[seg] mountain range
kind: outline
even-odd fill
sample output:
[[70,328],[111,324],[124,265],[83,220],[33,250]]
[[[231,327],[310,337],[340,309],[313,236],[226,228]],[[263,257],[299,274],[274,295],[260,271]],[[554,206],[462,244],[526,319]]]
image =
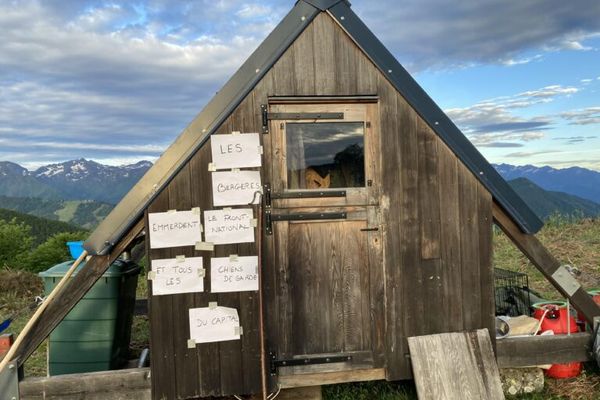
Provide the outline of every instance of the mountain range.
[[555,214],[559,214],[563,216],[580,217],[595,217],[600,216],[600,204],[594,202],[580,197],[561,192],[545,190],[526,178],[519,178],[508,181],[509,185],[523,198],[533,211],[543,220]]
[[[0,162],[0,207],[45,218],[66,222],[89,229],[97,225],[152,165],[150,161],[141,161],[135,164],[119,166],[109,166],[85,159],[80,159],[43,166],[31,172],[17,164],[9,162]],[[550,167],[516,166],[505,164],[493,165],[513,188],[531,207],[543,219],[555,213],[593,217],[600,216],[600,172],[577,167],[562,169],[555,169]]]
[[145,173],[153,164],[148,161],[141,161],[135,164],[120,166],[109,166],[85,159],[80,159],[43,166],[34,171],[30,171],[17,164],[10,162],[0,162],[0,195],[25,198],[39,198],[49,200],[92,200],[115,205]]
[[556,169],[548,166],[540,167],[536,167],[531,165],[517,166],[506,164],[494,164],[494,166],[503,178],[509,181],[518,178],[526,178],[537,185],[546,190],[568,193],[600,204],[600,172],[578,167],[573,167],[561,169]]

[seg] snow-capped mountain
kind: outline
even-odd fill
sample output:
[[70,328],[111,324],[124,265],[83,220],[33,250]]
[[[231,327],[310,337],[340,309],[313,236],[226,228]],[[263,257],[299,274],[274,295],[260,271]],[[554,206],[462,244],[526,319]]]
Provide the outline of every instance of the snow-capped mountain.
[[38,197],[48,199],[83,200],[93,200],[113,204],[118,202],[152,165],[150,161],[141,161],[135,164],[120,166],[109,166],[85,159],[80,159],[43,166],[34,171],[30,171],[16,164],[8,162],[0,162],[0,195],[16,197]]
[[526,178],[546,190],[563,192],[596,202],[600,204],[600,172],[595,171],[579,167],[573,167],[562,169],[556,169],[548,166],[538,167],[532,165],[516,166],[505,164],[493,164],[496,169],[505,180],[512,180],[518,178]]

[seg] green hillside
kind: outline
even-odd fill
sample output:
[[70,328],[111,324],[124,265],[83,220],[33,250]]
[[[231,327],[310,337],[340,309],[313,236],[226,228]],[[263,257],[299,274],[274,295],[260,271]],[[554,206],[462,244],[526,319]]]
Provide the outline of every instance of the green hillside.
[[563,216],[594,217],[600,216],[600,204],[595,202],[562,192],[546,191],[529,180],[525,178],[518,178],[508,182],[510,185],[523,199],[541,219],[545,219],[554,214],[559,214]]
[[73,233],[82,231],[82,228],[66,223],[42,218],[13,211],[0,208],[0,220],[9,221],[14,218],[17,222],[21,222],[31,227],[31,234],[34,240],[34,247],[44,242],[49,237],[55,234],[65,232],[69,232]]
[[3,176],[0,182],[0,193],[9,196],[21,196],[34,197],[46,199],[59,199],[61,196],[57,190],[44,183],[38,182],[34,177],[28,176]]
[[88,229],[93,229],[112,210],[113,206],[108,204],[94,201],[84,201],[76,200],[72,201],[64,200],[56,200],[0,196],[0,207],[11,210],[44,218],[68,223]]

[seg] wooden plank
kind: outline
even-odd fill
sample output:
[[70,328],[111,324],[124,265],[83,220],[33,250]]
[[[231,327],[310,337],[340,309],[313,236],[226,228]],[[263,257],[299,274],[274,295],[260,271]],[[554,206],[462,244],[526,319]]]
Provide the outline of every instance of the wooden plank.
[[[201,394],[198,383],[199,367],[196,349],[188,349],[187,342],[190,336],[189,327],[188,310],[195,307],[194,294],[186,293],[161,297],[171,297],[172,314],[172,335],[175,371],[171,373],[176,377],[176,392],[178,397],[185,398],[197,397]],[[192,178],[189,162],[174,178],[167,188],[169,195],[169,210],[190,210],[193,206],[191,196]],[[195,256],[193,247],[188,247],[170,248],[169,253],[171,258],[183,255],[187,257]],[[161,317],[161,323],[168,323]]]
[[292,46],[285,52],[275,64],[267,76],[271,75],[273,82],[273,91],[272,95],[281,96],[296,95],[296,80],[294,76],[295,67],[294,56],[294,48]]
[[398,148],[401,154],[400,163],[400,173],[401,179],[400,188],[400,218],[399,227],[400,267],[401,275],[397,277],[403,286],[403,305],[401,309],[404,336],[409,337],[427,333],[425,323],[424,294],[424,281],[425,277],[421,257],[421,244],[419,202],[415,200],[419,198],[419,152],[417,122],[417,117],[413,110],[398,93],[398,111],[401,133],[398,138]]
[[386,376],[386,372],[384,368],[380,368],[376,369],[352,370],[329,373],[307,374],[284,376],[278,377],[277,381],[281,388],[290,388],[310,386],[336,384],[354,382],[362,382],[378,380],[383,380]]
[[561,265],[559,261],[545,248],[535,235],[530,235],[523,233],[510,217],[505,213],[503,209],[494,202],[493,207],[493,218],[496,223],[531,262],[562,295],[570,299],[571,304],[584,315],[588,323],[593,324],[594,317],[600,317],[600,308],[587,293],[582,286],[571,296],[564,290],[552,276]]
[[274,269],[276,274],[276,301],[278,305],[278,336],[279,344],[277,348],[279,352],[278,356],[282,358],[289,358],[294,354],[292,322],[294,318],[293,314],[291,269],[289,264],[288,251],[278,251],[281,249],[289,249],[289,222],[284,221],[274,224],[273,246],[275,253],[273,257],[275,261]]
[[21,400],[72,400],[78,399],[135,400],[145,400],[150,398],[150,388],[151,384],[149,368],[108,371],[80,374],[64,375],[51,377],[27,378],[20,382],[19,387]]
[[341,228],[340,235],[337,239],[340,246],[342,269],[342,282],[343,324],[343,351],[354,351],[370,349],[370,328],[368,308],[368,290],[369,270],[370,266],[368,262],[367,241],[361,229],[368,228],[367,221],[348,221],[339,225]]
[[570,335],[550,335],[515,338],[508,337],[497,341],[496,344],[497,364],[502,368],[531,366],[558,363],[566,363],[592,360],[592,352],[593,338],[590,333],[584,332]]
[[[479,242],[479,260],[481,296],[481,328],[487,328],[489,332],[495,332],[495,291],[494,282],[493,257],[493,225],[492,206],[493,200],[491,195],[479,182],[478,187],[478,220]],[[492,335],[491,340],[494,347],[496,342],[495,335]]]
[[295,88],[296,90],[294,94],[299,95],[314,95],[315,91],[315,64],[313,47],[314,29],[314,25],[310,24],[291,46],[294,53],[294,64],[291,70],[285,71],[286,79],[290,79],[295,80]]
[[440,248],[442,263],[442,291],[443,305],[438,316],[444,319],[444,329],[448,332],[454,332],[463,330],[462,287],[462,273],[460,237],[458,175],[458,159],[445,144],[438,142],[438,148],[439,202],[441,206],[441,214],[440,235],[441,239]]
[[420,248],[422,287],[420,294],[423,300],[424,324],[425,332],[430,334],[435,333],[445,332],[447,317],[441,313],[444,307],[443,286],[442,276],[441,245],[440,198],[436,195],[439,191],[438,158],[438,140],[436,136],[421,118],[417,118],[418,173],[418,196],[416,200],[419,214]]
[[368,285],[363,288],[365,294],[369,293],[367,297],[368,305],[368,311],[363,309],[364,317],[368,317],[368,323],[366,326],[371,326],[370,338],[371,348],[373,352],[374,367],[379,368],[385,366],[385,345],[386,319],[385,312],[386,308],[385,301],[385,268],[383,260],[383,244],[381,214],[379,207],[368,207],[368,226],[380,228],[376,231],[372,231],[366,232],[368,243],[369,270]]
[[22,366],[29,357],[46,338],[68,313],[106,271],[112,262],[120,256],[140,234],[144,228],[144,220],[139,220],[115,247],[111,251],[109,255],[105,256],[93,256],[79,272],[65,286],[61,295],[56,298],[45,310],[16,350],[14,359],[17,359],[19,367]]
[[337,25],[334,40],[335,68],[334,80],[336,84],[336,90],[338,94],[351,95],[357,94],[357,78],[356,69],[357,56],[359,53],[357,47],[345,33]]
[[[148,284],[150,330],[150,352],[152,377],[152,398],[158,400],[165,398],[175,398],[177,389],[174,344],[172,331],[173,325],[173,296],[152,296],[152,283],[149,279]],[[168,190],[163,190],[151,204],[145,212],[147,222],[149,213],[156,212],[166,212],[169,208],[169,195]],[[150,249],[150,240],[146,240],[149,265],[152,260],[169,258],[171,254],[170,249]]]
[[425,260],[436,259],[440,259],[440,243],[441,239],[440,234],[440,199],[436,196],[432,196],[432,193],[437,193],[439,189],[438,174],[438,162],[437,139],[435,135],[420,117],[417,121],[418,159],[419,193],[418,199],[420,215],[421,253],[421,258]]
[[[196,347],[197,358],[199,367],[197,378],[199,382],[200,390],[202,396],[217,396],[221,394],[220,375],[220,364],[219,343],[206,343]],[[190,170],[191,178],[194,183],[191,188],[192,205],[199,206],[202,210],[209,209],[212,203],[212,189],[210,172],[208,172],[208,163],[211,162],[210,146],[203,146],[190,162]],[[210,292],[210,282],[211,278],[210,261],[211,256],[214,256],[214,252],[201,251],[195,251],[193,255],[203,257],[204,267],[206,271],[205,282],[205,292],[194,294],[194,307],[206,307],[210,302],[214,302],[218,300],[217,295]]]
[[400,132],[396,92],[382,76],[378,75],[378,93],[380,97],[379,115],[381,136],[386,136],[386,145],[381,147],[382,169],[382,193],[380,206],[382,219],[383,252],[385,283],[384,301],[385,307],[385,355],[387,367],[387,380],[397,380],[403,378],[409,366],[403,354],[409,350],[405,347],[405,338],[402,328],[402,309],[403,305],[401,268],[399,264],[400,256],[399,246],[400,228],[400,197],[399,190],[401,186],[399,166],[400,162],[400,153],[398,147]]
[[494,359],[493,351],[487,330],[480,330],[476,332],[448,333],[408,338],[412,364],[419,400],[432,400],[455,399],[472,400],[487,399],[491,400],[504,399],[498,369]]
[[377,81],[378,72],[376,68],[373,64],[360,49],[357,48],[356,59],[357,57],[356,65],[357,93],[367,95],[377,93]]
[[460,168],[458,173],[459,191],[460,235],[460,240],[462,271],[462,300],[460,305],[463,309],[463,329],[470,330],[481,328],[481,291],[479,257],[479,252],[478,245],[479,243],[477,197],[478,183],[471,173],[460,163]]
[[[257,393],[261,391],[261,352],[259,326],[259,309],[258,292],[239,292],[240,309],[239,312],[240,318],[240,322],[244,329],[244,333],[241,338],[242,354],[242,363],[243,393]],[[258,132],[262,121],[262,116],[257,114],[255,110],[260,110],[260,105],[255,104],[254,96],[250,96],[245,99],[232,116],[232,126],[234,131],[249,132]],[[241,256],[257,256],[258,252],[256,243],[246,243],[237,245],[237,254]],[[255,232],[255,240],[257,241],[262,232]],[[256,213],[256,207],[254,207]]]
[[315,84],[315,91],[314,95],[327,95],[336,94],[336,85],[334,77],[335,75],[335,56],[334,56],[336,27],[335,24],[328,15],[324,13],[320,13],[315,19],[312,24],[314,29],[313,42],[315,69],[315,74],[314,78]]

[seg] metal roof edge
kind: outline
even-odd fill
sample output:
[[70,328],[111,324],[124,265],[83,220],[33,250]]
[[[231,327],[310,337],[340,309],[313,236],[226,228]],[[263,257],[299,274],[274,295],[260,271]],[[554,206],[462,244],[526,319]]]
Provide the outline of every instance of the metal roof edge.
[[544,224],[531,209],[490,164],[460,130],[421,87],[345,2],[339,2],[327,10],[337,22],[381,71],[395,88],[404,96],[407,101],[490,192],[494,198],[508,213],[523,232],[530,234],[537,233]]
[[289,47],[322,10],[304,1],[299,1],[247,60],[169,147],[157,161],[116,206],[94,231],[84,243],[84,247],[90,255],[105,255],[120,240],[143,215],[144,210],[193,156],[200,147],[207,141],[210,136],[226,119],[252,90]]

